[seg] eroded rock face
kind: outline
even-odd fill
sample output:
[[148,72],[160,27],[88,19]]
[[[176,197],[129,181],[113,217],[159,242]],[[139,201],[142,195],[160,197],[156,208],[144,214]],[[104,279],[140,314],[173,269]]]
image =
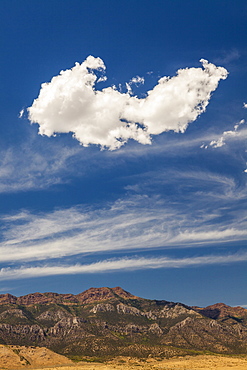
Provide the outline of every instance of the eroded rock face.
[[94,313],[101,312],[110,312],[115,311],[115,307],[111,304],[107,303],[100,303],[102,304],[98,304],[91,309],[90,312]]
[[1,320],[1,319],[12,318],[12,317],[21,318],[27,319],[26,315],[24,314],[22,310],[18,309],[10,309],[5,311],[0,314],[0,322]]
[[10,343],[15,343],[23,340],[24,342],[27,340],[34,343],[44,341],[45,337],[45,331],[38,325],[16,325],[4,324],[0,324],[0,339],[4,342]]
[[166,306],[161,310],[158,317],[163,318],[161,317],[169,318],[173,319],[183,315],[195,316],[200,317],[200,314],[191,309],[189,309],[184,306],[180,304],[177,304],[172,307]]
[[172,327],[171,327],[163,342],[172,345],[175,343],[181,346],[185,346],[188,348],[196,348],[203,349],[207,347],[207,343],[211,343],[212,347],[219,352],[229,352],[229,347],[233,351],[241,348],[244,352],[246,349],[247,332],[246,328],[242,333],[245,338],[243,342],[241,339],[241,335],[238,328],[234,326],[222,325],[216,321],[212,320],[205,320],[188,317]]
[[127,348],[135,348],[141,354],[145,347],[145,351],[152,351],[159,346],[172,346],[176,348],[205,350],[234,353],[247,353],[247,310],[240,308],[233,308],[220,304],[205,309],[211,312],[216,309],[221,310],[221,315],[213,319],[202,315],[203,309],[189,307],[180,303],[142,299],[132,295],[119,287],[114,288],[92,288],[78,295],[50,293],[35,293],[17,298],[10,295],[0,295],[0,343],[7,344],[34,345],[41,344],[62,353],[93,355],[128,353]]
[[159,325],[156,323],[152,324],[151,324],[149,328],[149,331],[154,334],[160,336],[164,333],[163,332]]
[[39,321],[43,321],[41,320],[48,321],[59,321],[63,319],[72,316],[68,312],[60,310],[55,311],[51,311],[47,310],[35,318]]
[[125,305],[126,304],[121,303],[117,305],[117,311],[118,313],[127,314],[135,315],[138,316],[143,315],[145,314],[138,309],[134,307]]
[[153,320],[157,320],[158,316],[157,318],[157,312],[147,311],[149,312],[144,312],[144,314],[148,319]]

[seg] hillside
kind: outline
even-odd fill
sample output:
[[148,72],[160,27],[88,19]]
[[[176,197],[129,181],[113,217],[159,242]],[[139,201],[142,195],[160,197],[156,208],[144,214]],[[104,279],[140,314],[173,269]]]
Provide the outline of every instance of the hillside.
[[9,345],[40,346],[46,347],[56,352],[75,358],[83,356],[98,357],[117,356],[121,355],[128,356],[147,357],[148,355],[164,357],[170,357],[176,354],[185,354],[195,350],[230,354],[247,353],[247,310],[240,307],[230,307],[223,304],[218,304],[204,308],[190,307],[180,303],[144,299],[133,295],[119,287],[113,288],[91,288],[79,294],[35,293],[19,297],[8,294],[0,294],[0,343]]
[[4,368],[20,368],[30,366],[35,367],[39,366],[68,365],[72,364],[72,361],[65,357],[56,353],[55,353],[48,349],[43,347],[36,347],[14,346],[8,346],[0,345],[0,366]]

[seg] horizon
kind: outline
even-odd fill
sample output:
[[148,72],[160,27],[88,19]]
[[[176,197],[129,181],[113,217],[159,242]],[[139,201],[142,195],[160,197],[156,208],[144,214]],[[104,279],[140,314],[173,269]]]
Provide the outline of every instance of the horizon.
[[[138,298],[148,300],[162,301],[172,303],[180,303],[186,305],[186,304],[180,301],[174,302],[168,301],[165,299],[152,299],[147,297],[143,297],[137,296],[131,292],[127,291],[123,288],[119,286],[112,287],[104,286],[100,287],[92,287],[88,288],[85,290],[78,293],[73,293],[73,294],[69,292],[60,293],[54,292],[48,291],[50,292],[31,292],[24,295],[17,296],[13,295],[10,293],[0,293],[0,297],[4,295],[10,295],[16,298],[21,298],[29,295],[40,294],[44,295],[49,294],[68,295],[76,296],[86,292],[89,290],[108,289],[114,289],[119,288],[125,292],[130,294]],[[208,307],[216,305],[223,305],[235,308],[240,307],[246,309],[247,309],[247,305],[245,306],[243,305],[231,306],[226,303],[222,302],[216,302],[207,306]],[[195,307],[206,308],[201,306],[193,305],[195,306],[191,306],[191,307]],[[106,298],[106,300],[108,299],[110,298]]]
[[193,0],[155,1],[97,0],[91,3],[79,0],[24,1],[11,0],[0,3],[1,62],[0,209],[0,294],[8,293],[17,296],[41,291],[57,293],[83,291],[89,286],[119,286],[135,295],[204,307],[220,302],[233,306],[247,307],[246,284],[247,252],[247,225],[246,221],[247,183],[247,113],[246,70],[247,3],[243,0],[236,2],[217,0],[212,3],[199,3]]

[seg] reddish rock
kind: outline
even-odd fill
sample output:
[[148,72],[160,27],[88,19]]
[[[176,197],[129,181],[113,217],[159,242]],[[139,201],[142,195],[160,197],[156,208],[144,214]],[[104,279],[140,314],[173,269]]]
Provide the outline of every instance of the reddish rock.
[[139,297],[135,296],[128,292],[124,290],[120,287],[114,287],[116,288],[112,288],[111,290],[120,297],[124,298],[125,299],[140,299]]
[[247,310],[240,306],[234,307],[229,306],[223,303],[216,303],[216,304],[205,307],[206,308],[193,307],[196,311],[205,316],[214,319],[218,319],[228,317],[234,317],[238,318],[239,317],[243,317],[247,316]]
[[103,287],[104,288],[91,288],[77,295],[76,296],[78,300],[81,304],[86,304],[91,303],[96,301],[100,301],[114,298],[115,297],[111,289]]
[[17,299],[18,298],[10,294],[0,294],[0,304],[16,304]]

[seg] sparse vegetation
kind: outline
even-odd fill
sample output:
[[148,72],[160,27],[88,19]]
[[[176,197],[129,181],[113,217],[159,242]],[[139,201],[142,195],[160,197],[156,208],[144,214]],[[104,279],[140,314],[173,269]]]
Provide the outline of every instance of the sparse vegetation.
[[[118,289],[103,288],[86,291],[77,296],[66,297],[66,302],[61,295],[50,293],[44,296],[32,294],[32,304],[23,304],[29,301],[29,296],[25,297],[13,304],[6,304],[6,296],[3,306],[0,300],[0,342],[4,344],[12,344],[45,346],[61,354],[75,358],[83,356],[94,359],[103,359],[115,356],[134,356],[138,358],[146,358],[150,355],[159,358],[169,358],[175,355],[193,354],[191,351],[212,351],[218,353],[224,353],[239,354],[247,352],[247,310],[237,308],[235,317],[233,308],[224,306],[202,309],[192,308],[182,304],[163,301],[150,300],[139,298]],[[218,317],[212,319],[210,315]]]

